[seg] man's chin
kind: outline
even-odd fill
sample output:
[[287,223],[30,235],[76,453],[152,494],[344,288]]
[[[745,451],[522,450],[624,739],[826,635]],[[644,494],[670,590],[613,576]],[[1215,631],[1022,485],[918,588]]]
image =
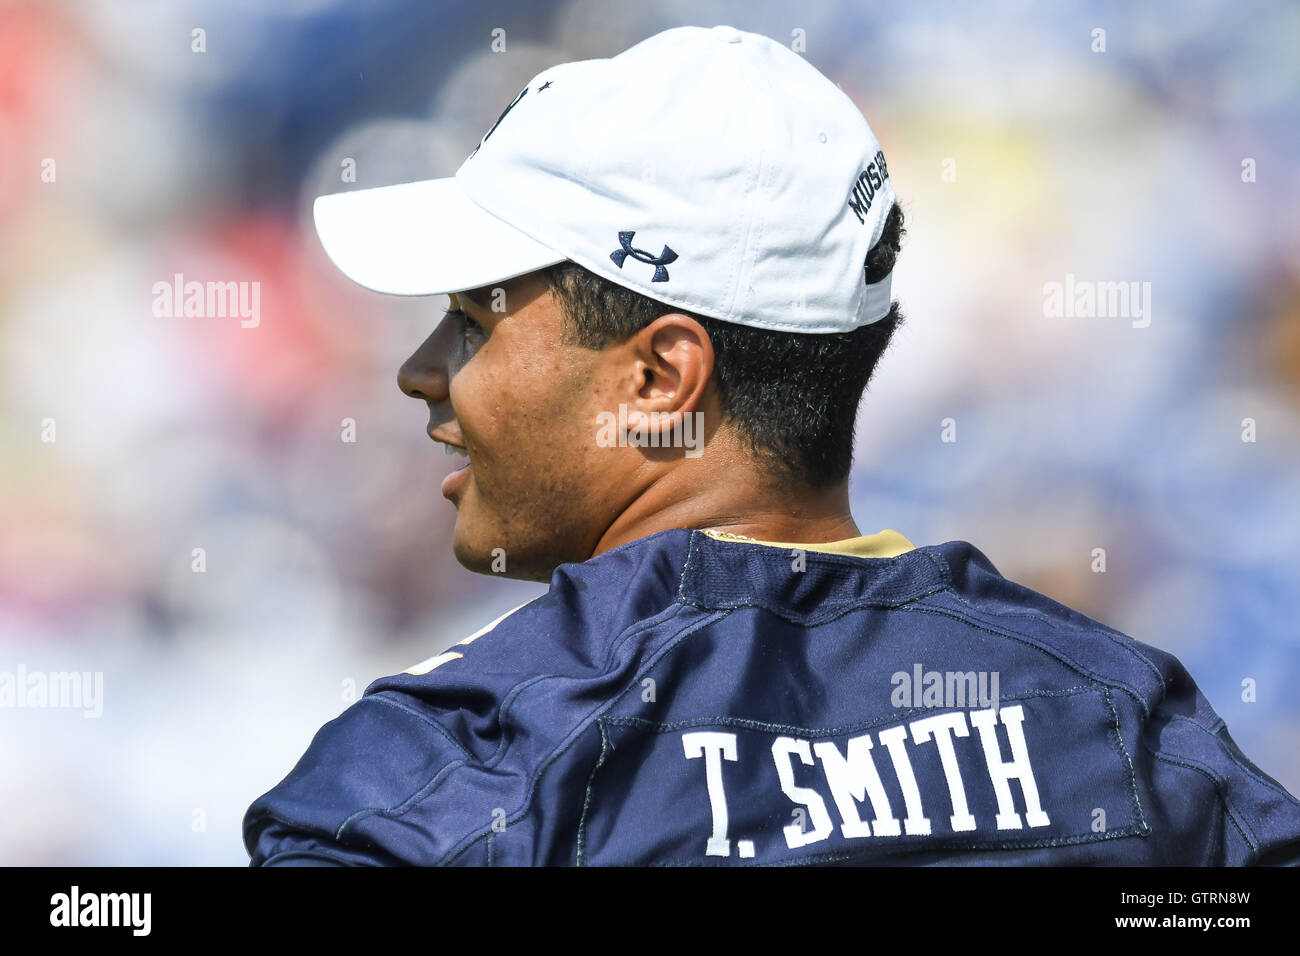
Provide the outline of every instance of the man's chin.
[[555,565],[545,566],[546,562],[525,559],[523,555],[500,546],[492,547],[461,534],[459,520],[453,539],[453,553],[459,563],[471,572],[499,577],[543,583],[548,583]]
[[[453,553],[459,563],[468,570],[477,573],[489,574],[494,573],[505,575],[509,571],[508,562],[503,555],[497,562],[498,571],[493,571],[493,557],[490,549],[485,549],[464,538],[459,532],[459,520],[456,532],[453,537]],[[507,566],[502,568],[502,563]]]

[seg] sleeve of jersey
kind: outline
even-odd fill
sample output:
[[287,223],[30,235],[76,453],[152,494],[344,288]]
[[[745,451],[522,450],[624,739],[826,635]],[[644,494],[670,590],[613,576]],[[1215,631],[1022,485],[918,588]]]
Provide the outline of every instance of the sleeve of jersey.
[[273,820],[267,820],[261,827],[251,851],[250,866],[282,866],[305,867],[338,866],[395,866],[403,863],[375,846],[367,849],[345,845],[325,837]]
[[1160,664],[1166,678],[1166,695],[1152,711],[1145,748],[1153,760],[1152,771],[1155,784],[1170,810],[1177,808],[1175,815],[1184,821],[1188,840],[1206,839],[1205,865],[1234,866],[1253,865],[1300,866],[1300,801],[1248,759],[1229,734],[1228,728],[1179,662],[1170,655],[1146,646],[1145,651]]
[[407,865],[418,862],[428,848],[415,845],[425,836],[412,833],[410,845],[380,845],[360,822],[378,816],[396,816],[442,773],[465,761],[466,752],[438,722],[405,701],[380,693],[363,697],[319,730],[309,747],[286,778],[251,805],[244,819],[244,840],[253,866]]

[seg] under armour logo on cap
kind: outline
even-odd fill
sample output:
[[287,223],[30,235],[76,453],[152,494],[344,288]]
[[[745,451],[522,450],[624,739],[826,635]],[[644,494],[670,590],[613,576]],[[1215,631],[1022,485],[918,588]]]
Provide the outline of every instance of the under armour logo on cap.
[[651,282],[661,282],[670,280],[665,264],[673,263],[679,256],[665,244],[659,257],[655,257],[643,250],[633,248],[630,243],[636,231],[619,231],[619,240],[621,248],[610,253],[611,260],[621,269],[625,260],[629,256],[639,261],[654,265],[655,269]]

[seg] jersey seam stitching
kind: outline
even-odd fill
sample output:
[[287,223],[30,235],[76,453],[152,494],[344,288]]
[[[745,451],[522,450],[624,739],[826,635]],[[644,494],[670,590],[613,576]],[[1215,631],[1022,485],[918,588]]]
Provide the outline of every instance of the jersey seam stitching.
[[[1138,691],[1126,682],[1114,677],[1102,674],[1066,656],[1063,651],[1042,646],[1034,642],[1032,635],[1020,633],[1004,625],[1000,628],[989,622],[980,621],[961,614],[952,609],[916,603],[909,605],[899,606],[898,610],[935,614],[954,619],[998,637],[1013,640],[1054,660],[1061,665],[1088,679],[1103,685],[1126,691],[1139,704],[1149,717],[1152,709]],[[1161,685],[1165,686],[1162,678]]]
[[[1190,717],[1179,714],[1169,714],[1169,719],[1182,721],[1190,724],[1203,734],[1211,738],[1225,757],[1229,759],[1235,767],[1253,779],[1259,784],[1274,792],[1296,806],[1300,806],[1300,801],[1283,787],[1262,777],[1258,771],[1243,763],[1217,734]],[[1216,725],[1220,729],[1226,729],[1226,722],[1220,717]],[[1166,753],[1152,750],[1153,753]]]
[[382,695],[388,693],[390,689],[386,689],[362,698],[358,703],[366,701],[380,702],[406,713],[431,726],[454,746],[462,754],[467,758],[473,759],[472,753],[453,736],[451,732],[435,719],[405,704]]
[[[666,645],[642,667],[637,669],[632,679],[625,688],[612,698],[603,702],[589,713],[585,715],[572,727],[559,744],[545,755],[527,775],[531,778],[528,791],[521,806],[505,819],[507,826],[525,817],[531,809],[536,789],[550,766],[577,743],[585,729],[599,719],[603,711],[616,706],[631,689],[636,686],[640,673],[652,666],[666,652],[695,630],[710,623],[710,617],[700,621],[690,621],[678,632],[668,637]],[[461,841],[440,858],[440,862],[452,862],[483,836],[471,830]],[[678,611],[687,605],[675,602],[666,609]],[[635,631],[635,627],[631,627],[628,634],[617,643],[621,645]],[[644,626],[644,620],[636,623]]]
[[1216,794],[1227,816],[1255,856],[1259,854],[1260,844],[1243,820],[1239,819],[1238,814],[1224,793],[1221,780],[1213,770],[1192,759],[1181,755],[1177,757],[1157,751],[1144,743],[1144,747],[1155,759],[1201,773],[1213,784]]

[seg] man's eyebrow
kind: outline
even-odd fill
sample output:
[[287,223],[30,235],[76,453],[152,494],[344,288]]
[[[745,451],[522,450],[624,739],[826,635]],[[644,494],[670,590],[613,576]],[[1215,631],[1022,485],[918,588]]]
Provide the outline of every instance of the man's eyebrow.
[[487,309],[485,298],[475,290],[464,290],[454,293],[457,297],[467,300],[479,308],[485,310]]

